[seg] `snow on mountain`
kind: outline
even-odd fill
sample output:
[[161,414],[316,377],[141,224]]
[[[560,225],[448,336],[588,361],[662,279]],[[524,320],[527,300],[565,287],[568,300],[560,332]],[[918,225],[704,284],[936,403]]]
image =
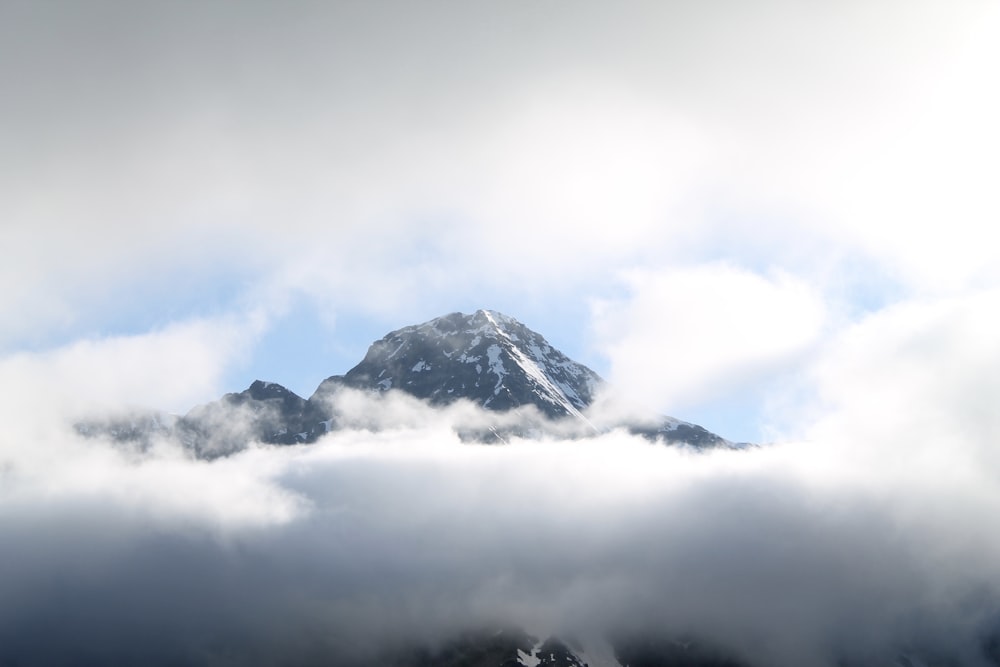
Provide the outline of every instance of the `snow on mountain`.
[[[276,382],[255,381],[246,390],[194,408],[170,427],[180,440],[201,456],[219,456],[235,451],[254,441],[276,444],[311,443],[325,434],[354,423],[339,403],[341,390],[358,390],[379,396],[398,391],[435,406],[444,406],[464,399],[498,416],[498,424],[459,432],[465,440],[493,442],[542,434],[559,425],[558,434],[592,434],[620,427],[653,441],[679,443],[697,447],[735,445],[701,427],[667,416],[593,424],[587,416],[605,382],[591,369],[573,360],[549,344],[544,337],[512,317],[490,310],[479,310],[471,314],[453,313],[420,324],[403,327],[374,342],[361,362],[345,374],[326,378],[307,401]],[[511,410],[532,405],[539,416],[522,415],[521,420],[500,421],[499,416],[509,414]],[[81,431],[93,436],[109,433],[96,424],[89,424]],[[137,434],[116,424],[114,437],[128,439]]]
[[491,410],[506,410],[528,404],[534,405],[551,418],[573,417],[584,419],[582,412],[593,400],[595,392],[602,383],[601,378],[589,368],[573,361],[554,348],[541,336],[513,318],[494,311],[480,310],[470,315],[454,313],[392,332],[372,345],[363,361],[343,376],[335,376],[322,383],[316,394],[322,394],[338,385],[383,392],[395,388],[439,406],[463,398]]

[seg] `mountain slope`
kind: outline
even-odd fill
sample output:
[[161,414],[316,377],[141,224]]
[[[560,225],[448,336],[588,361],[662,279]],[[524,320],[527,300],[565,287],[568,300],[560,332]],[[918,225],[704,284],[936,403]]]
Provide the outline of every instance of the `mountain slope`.
[[551,346],[543,337],[512,318],[493,311],[480,310],[471,315],[455,313],[392,332],[371,346],[363,361],[344,375],[328,378],[316,392],[320,396],[339,386],[383,392],[398,389],[436,405],[448,404],[461,398],[471,401],[486,409],[502,411],[531,404],[550,418],[583,417],[582,411],[592,403],[596,390],[604,382],[592,370],[573,361]]
[[[372,344],[361,362],[344,374],[326,378],[307,401],[279,384],[257,380],[242,392],[228,394],[213,402],[196,407],[168,424],[162,417],[130,418],[128,422],[77,424],[77,430],[84,434],[109,436],[119,441],[148,442],[151,437],[173,434],[200,456],[220,456],[244,448],[247,443],[296,444],[313,442],[328,432],[358,425],[352,406],[343,401],[343,391],[362,391],[378,398],[398,391],[435,406],[445,406],[465,399],[495,416],[495,423],[468,427],[455,425],[464,440],[491,442],[550,433],[561,436],[590,435],[619,427],[653,441],[685,444],[698,447],[735,446],[700,426],[668,417],[626,418],[594,424],[588,415],[605,383],[595,372],[552,347],[543,337],[515,319],[495,311],[481,310],[471,314],[453,313],[394,331]],[[155,433],[141,428],[146,423],[156,426]],[[513,411],[533,407],[537,412]]]

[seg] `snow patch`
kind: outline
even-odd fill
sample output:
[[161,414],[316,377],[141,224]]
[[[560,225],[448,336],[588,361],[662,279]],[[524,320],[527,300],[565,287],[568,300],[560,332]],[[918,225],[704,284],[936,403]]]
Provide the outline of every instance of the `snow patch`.
[[658,430],[661,432],[669,432],[677,430],[682,424],[691,425],[674,418],[666,418],[663,426]]
[[540,664],[540,659],[536,656],[534,651],[527,653],[519,649],[517,650],[518,660],[525,667],[535,667]]
[[507,372],[500,357],[502,351],[499,345],[493,343],[487,350],[487,356],[489,360],[489,365],[491,372],[500,377],[505,376]]
[[399,353],[406,344],[405,338],[394,351],[386,357],[386,360],[392,359],[395,355]]
[[[544,362],[545,356],[540,354],[542,366],[527,356],[504,332],[500,331],[500,335],[506,339],[510,346],[510,355],[527,376],[533,380],[547,400],[561,407],[569,414],[581,419],[586,423],[590,423],[577,408],[564,391],[567,385],[557,386],[550,377],[550,372]],[[570,390],[581,406],[583,404],[576,392],[571,389]],[[541,350],[536,344],[534,349]]]
[[508,373],[500,356],[502,351],[499,345],[493,344],[487,350],[487,356],[489,360],[490,371],[498,378],[494,388],[494,395],[498,395],[503,385],[504,378]]

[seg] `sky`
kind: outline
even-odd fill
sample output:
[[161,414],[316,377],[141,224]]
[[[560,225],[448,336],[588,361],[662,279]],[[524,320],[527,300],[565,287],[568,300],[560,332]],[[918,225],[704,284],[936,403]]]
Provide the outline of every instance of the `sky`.
[[130,373],[162,373],[160,358],[171,358],[169,390],[128,380],[105,397],[180,412],[262,377],[308,397],[323,378],[350,369],[372,341],[391,330],[450,312],[492,308],[517,318],[651,408],[700,423],[734,440],[769,441],[789,428],[778,396],[853,328],[900,307],[930,307],[987,294],[997,286],[996,251],[983,237],[997,217],[997,13],[994,3],[839,3],[836,8],[785,2],[712,3],[697,9],[674,3],[505,3],[504,7],[433,3],[302,3],[280,8],[268,3],[4,3],[2,11],[2,245],[0,354],[44,365],[74,347],[150,346],[150,359]]
[[[63,637],[70,648],[101,635],[100,621],[125,622],[139,592],[164,595],[161,628],[194,632],[171,612],[208,603],[178,583],[194,570],[215,594],[203,622],[245,609],[217,628],[220,637],[251,637],[274,619],[243,606],[268,606],[318,629],[317,604],[339,619],[368,590],[371,616],[383,623],[399,592],[443,617],[453,598],[431,598],[445,553],[464,564],[454,584],[469,614],[538,608],[539,627],[608,620],[568,618],[581,600],[631,601],[672,620],[679,610],[639,594],[650,579],[698,613],[686,621],[776,664],[806,664],[856,623],[857,608],[875,604],[867,619],[906,638],[934,625],[965,638],[982,616],[975,600],[993,600],[1000,547],[975,521],[1000,510],[995,399],[1000,393],[1000,252],[992,229],[1000,218],[1000,8],[994,2],[509,2],[505,3],[3,2],[0,14],[0,522],[10,535],[7,570],[0,567],[0,599],[34,601],[33,611],[0,601],[0,637],[18,637],[24,651],[52,617],[83,622],[101,585],[118,582],[102,616]],[[308,397],[323,378],[352,368],[372,341],[401,326],[482,307],[515,317],[603,376],[630,401],[703,426],[731,440],[780,444],[751,460],[646,451],[618,433],[595,439],[566,465],[564,442],[475,457],[457,445],[438,415],[390,421],[395,440],[362,431],[308,451],[259,448],[214,464],[190,461],[169,442],[143,456],[80,440],[65,426],[83,415],[141,406],[181,413],[261,377]],[[492,533],[477,541],[453,532],[477,513],[495,518],[527,552],[542,534],[554,540],[543,556],[500,550],[508,577],[495,578]],[[744,601],[788,590],[760,620],[716,582],[745,582]],[[575,488],[604,488],[581,509],[541,480],[565,472]],[[503,504],[482,488],[510,488],[537,499],[536,507]],[[414,511],[432,542],[405,531],[393,516]],[[771,631],[790,618],[802,623],[799,646]],[[332,558],[370,587],[328,574],[318,565]],[[300,643],[282,624],[266,640],[282,651]],[[606,544],[647,540],[649,560]],[[686,582],[670,569],[700,562],[705,576]],[[393,540],[409,545],[416,561],[400,560]],[[708,513],[703,527],[683,519],[694,508]],[[558,544],[579,537],[590,546],[578,552]],[[458,517],[445,510],[449,499],[470,511]],[[124,642],[107,655],[136,657]],[[241,587],[271,575],[263,591]],[[136,637],[159,637],[136,621]],[[148,589],[153,571],[169,583]],[[47,581],[65,570],[64,589]],[[300,547],[290,561],[279,545]],[[54,653],[34,664],[62,664]]]

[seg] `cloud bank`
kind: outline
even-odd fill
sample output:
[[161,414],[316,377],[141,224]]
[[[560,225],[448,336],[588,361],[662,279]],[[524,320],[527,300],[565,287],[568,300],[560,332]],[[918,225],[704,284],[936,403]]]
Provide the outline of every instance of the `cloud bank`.
[[905,433],[896,441],[846,416],[822,424],[822,438],[748,451],[695,452],[650,444],[619,432],[579,440],[518,440],[502,446],[464,445],[453,427],[459,413],[429,409],[409,400],[367,406],[354,394],[357,428],[340,431],[310,446],[252,448],[214,461],[196,460],[176,443],[163,440],[140,455],[112,443],[77,437],[70,429],[51,429],[44,441],[22,424],[5,422],[0,492],[0,643],[2,658],[29,664],[322,664],[380,659],[378,653],[410,641],[432,642],[466,628],[516,623],[537,634],[558,632],[591,639],[626,633],[700,637],[754,664],[828,666],[845,660],[868,664],[890,662],[901,651],[926,657],[951,656],[975,665],[1000,608],[1000,540],[986,526],[1000,508],[988,429],[973,421],[949,440],[946,457],[925,458],[940,449],[939,433]]

